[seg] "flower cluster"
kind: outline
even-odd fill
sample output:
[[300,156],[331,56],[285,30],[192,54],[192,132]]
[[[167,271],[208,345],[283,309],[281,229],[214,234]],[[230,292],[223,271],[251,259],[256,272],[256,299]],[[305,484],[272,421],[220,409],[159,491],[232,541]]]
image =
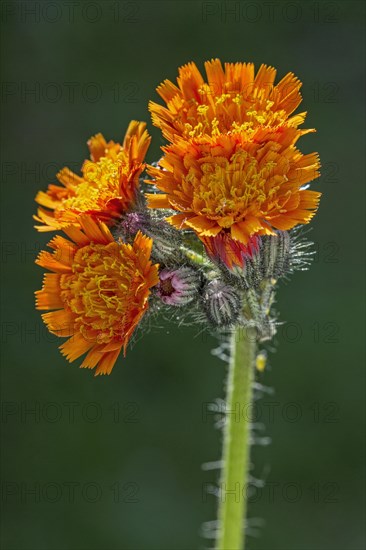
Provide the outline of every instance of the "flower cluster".
[[83,162],[80,176],[65,168],[57,174],[58,184],[51,184],[35,196],[39,206],[36,217],[38,231],[61,230],[66,236],[57,235],[48,243],[53,253],[42,251],[35,263],[50,271],[45,274],[43,288],[36,293],[36,308],[44,310],[43,319],[50,332],[69,339],[60,347],[70,362],[86,354],[81,366],[95,369],[96,374],[110,373],[122,348],[124,352],[141,320],[154,312],[179,307],[192,314],[191,319],[220,330],[239,324],[256,327],[260,339],[271,338],[275,323],[269,316],[276,280],[307,263],[307,242],[302,242],[294,228],[309,223],[317,210],[320,193],[308,189],[308,184],[319,175],[319,159],[316,153],[303,155],[296,145],[300,137],[315,130],[299,129],[307,113],[293,114],[301,101],[300,82],[291,72],[275,85],[276,69],[262,65],[256,75],[252,63],[221,64],[218,59],[205,63],[206,81],[193,62],[181,67],[176,85],[167,79],[156,89],[167,106],[150,102],[153,123],[160,128],[166,141],[161,160],[146,167],[145,159],[151,139],[143,122],[131,121],[121,144],[108,141],[99,133],[87,141],[91,158]]
[[149,207],[171,209],[177,212],[166,220],[176,227],[193,229],[211,256],[217,256],[226,264],[243,265],[249,249],[256,244],[256,236],[275,235],[275,229],[287,230],[310,221],[317,209],[320,193],[306,189],[306,184],[318,176],[319,161],[317,153],[303,155],[295,145],[302,135],[315,130],[302,130],[297,127],[304,121],[306,113],[290,116],[302,100],[299,91],[301,84],[294,75],[288,74],[274,87],[275,69],[262,65],[255,76],[253,64],[225,64],[224,69],[218,59],[206,63],[207,83],[193,62],[184,66],[179,70],[178,87],[167,79],[157,90],[166,104],[166,108],[151,102],[150,107],[154,124],[161,129],[169,144],[163,148],[164,155],[159,164],[160,168],[149,167],[152,182],[161,193],[148,195]]

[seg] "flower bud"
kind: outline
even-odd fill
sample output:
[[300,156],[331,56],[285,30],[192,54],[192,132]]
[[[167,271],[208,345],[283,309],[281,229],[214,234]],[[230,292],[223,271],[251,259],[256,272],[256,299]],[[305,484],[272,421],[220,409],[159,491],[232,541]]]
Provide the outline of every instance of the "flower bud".
[[139,229],[142,232],[153,240],[153,252],[154,258],[158,261],[163,262],[175,255],[176,256],[180,246],[181,236],[178,231],[165,222],[164,219],[159,219],[157,216],[151,217],[148,211],[141,210],[137,210],[126,213],[121,220],[115,233],[117,237],[121,236],[128,240],[132,239]]
[[140,212],[136,211],[134,212],[130,212],[126,213],[120,223],[120,230],[128,237],[132,237],[140,230],[146,225],[146,216]]
[[264,279],[272,279],[276,280],[287,275],[291,272],[291,255],[290,236],[288,232],[284,231],[277,231],[276,235],[264,236],[261,237],[259,246],[252,256],[247,258],[240,272],[236,269],[234,273],[242,278],[246,288],[257,288]]
[[165,268],[159,272],[159,283],[155,288],[155,292],[162,302],[168,305],[179,306],[185,305],[191,302],[197,294],[200,283],[200,276],[195,270],[187,266],[185,266],[174,269]]
[[284,231],[277,231],[275,236],[266,236],[262,237],[262,244],[260,253],[262,260],[262,269],[263,277],[277,279],[287,274],[290,269],[290,237],[288,232]]
[[147,230],[146,234],[153,239],[153,252],[158,261],[163,262],[172,261],[172,257],[177,259],[180,250],[181,236],[175,229],[162,220],[151,220],[150,226]]
[[203,306],[208,319],[214,327],[227,327],[236,323],[239,315],[240,307],[240,298],[236,291],[233,288],[222,281],[215,279],[206,284],[203,290],[202,299]]

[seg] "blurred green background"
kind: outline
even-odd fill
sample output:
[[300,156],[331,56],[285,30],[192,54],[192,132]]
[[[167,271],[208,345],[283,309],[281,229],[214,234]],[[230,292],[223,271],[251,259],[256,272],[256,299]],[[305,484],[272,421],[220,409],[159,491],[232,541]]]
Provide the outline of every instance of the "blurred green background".
[[114,369],[110,377],[93,378],[92,372],[68,365],[58,352],[56,338],[48,335],[34,309],[33,292],[41,286],[41,270],[33,265],[34,256],[50,238],[33,230],[34,195],[54,179],[54,174],[66,164],[76,171],[87,154],[86,141],[96,131],[115,141],[122,137],[130,118],[146,120],[154,139],[147,160],[156,160],[162,140],[159,131],[151,126],[147,108],[148,99],[157,99],[154,87],[165,78],[175,79],[180,64],[220,57],[222,61],[250,61],[275,65],[280,77],[293,70],[303,82],[303,108],[309,111],[306,127],[317,127],[318,133],[303,137],[299,147],[305,152],[320,151],[324,174],[312,187],[323,192],[320,210],[314,221],[311,236],[317,247],[316,260],[308,273],[298,273],[278,291],[277,306],[285,323],[279,330],[266,371],[258,379],[275,391],[257,402],[257,420],[265,425],[263,435],[273,439],[269,447],[254,447],[255,474],[267,483],[252,496],[249,514],[254,532],[247,545],[252,550],[360,550],[365,548],[364,423],[365,378],[363,356],[364,320],[364,165],[363,50],[364,2],[326,2],[112,1],[91,2],[2,2],[2,260],[2,510],[2,549],[7,550],[187,550],[212,547],[212,541],[202,538],[202,524],[215,519],[216,500],[203,489],[216,480],[217,472],[202,470],[202,464],[220,458],[220,435],[205,405],[222,396],[225,364],[210,353],[217,343],[188,327],[178,329],[159,321]]

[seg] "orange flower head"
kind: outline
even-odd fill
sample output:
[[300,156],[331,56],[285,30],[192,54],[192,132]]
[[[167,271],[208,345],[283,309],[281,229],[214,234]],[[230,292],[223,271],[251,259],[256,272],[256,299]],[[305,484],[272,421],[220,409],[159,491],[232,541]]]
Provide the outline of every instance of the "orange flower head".
[[151,139],[145,129],[146,123],[132,121],[129,125],[122,145],[112,141],[106,142],[102,134],[97,134],[88,141],[91,160],[86,160],[82,167],[82,176],[77,175],[67,168],[63,168],[57,175],[58,179],[62,186],[53,184],[49,185],[47,192],[39,192],[36,197],[36,201],[41,205],[35,217],[42,225],[35,227],[40,231],[48,231],[62,228],[72,224],[79,225],[79,216],[84,213],[88,213],[110,225],[134,203],[140,175],[145,167],[143,162]]
[[[316,153],[304,155],[294,145],[302,130],[282,126],[275,129],[258,128],[250,141],[244,133],[232,133],[209,137],[186,140],[177,137],[175,143],[163,148],[165,154],[160,163],[161,168],[149,167],[148,171],[154,179],[153,184],[163,193],[147,195],[149,208],[174,209],[177,213],[166,219],[174,226],[181,229],[193,229],[207,247],[208,252],[222,249],[221,259],[227,264],[231,262],[225,256],[230,256],[235,264],[239,263],[236,244],[245,247],[253,244],[252,237],[256,235],[274,234],[274,229],[288,230],[300,224],[308,223],[314,215],[320,198],[320,193],[306,189],[305,184],[318,177],[319,159]],[[218,239],[212,244],[212,239]]]
[[133,244],[115,242],[108,228],[103,222],[94,221],[90,216],[84,215],[80,217],[80,228],[72,225],[63,229],[70,240],[60,236],[54,237],[49,244],[55,253],[41,251],[36,263],[52,272],[45,274],[43,288],[36,292],[36,307],[40,310],[53,310],[41,315],[51,333],[64,337],[71,337],[59,348],[70,362],[87,353],[81,367],[96,369],[96,375],[110,373],[123,346],[125,352],[131,336],[147,309],[150,289],[158,283],[158,265],[151,262],[150,257],[153,241],[138,231]]
[[205,63],[207,78],[206,82],[195,64],[190,62],[180,68],[177,85],[166,79],[156,90],[167,105],[164,107],[154,102],[150,102],[149,107],[154,125],[161,129],[166,139],[172,142],[177,135],[187,139],[220,133],[239,132],[253,133],[258,126],[275,127],[284,124],[295,127],[304,122],[306,113],[290,116],[302,101],[300,92],[301,82],[290,72],[275,86],[276,69],[262,64],[256,75],[253,63],[225,63],[223,67],[219,59],[214,59]]

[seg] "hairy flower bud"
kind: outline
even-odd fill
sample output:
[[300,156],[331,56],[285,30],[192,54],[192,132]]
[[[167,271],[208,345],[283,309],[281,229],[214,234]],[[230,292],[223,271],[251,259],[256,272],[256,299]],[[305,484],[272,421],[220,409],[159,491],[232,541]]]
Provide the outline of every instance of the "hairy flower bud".
[[290,237],[288,232],[284,231],[277,231],[277,236],[266,236],[262,238],[262,244],[260,252],[262,263],[262,272],[264,277],[277,279],[285,275],[289,272],[290,266]]
[[113,229],[112,231],[115,237],[116,238],[121,237],[125,240],[130,240],[140,229],[140,231],[148,225],[149,219],[147,214],[143,211],[138,210],[134,210],[124,214],[123,216]]
[[177,256],[177,252],[181,241],[181,236],[178,231],[173,228],[162,219],[156,216],[152,217],[142,206],[141,210],[137,210],[126,213],[123,217],[114,233],[116,237],[122,237],[123,239],[132,240],[138,229],[153,240],[153,252],[154,258],[158,261],[163,262],[169,259],[173,256]]
[[185,266],[174,269],[165,268],[159,272],[159,284],[157,285],[155,290],[157,295],[164,304],[176,306],[182,306],[191,302],[197,294],[200,283],[200,277],[197,271],[187,266]]
[[276,235],[264,236],[261,237],[260,245],[257,250],[252,256],[247,258],[242,269],[234,271],[235,275],[239,275],[242,279],[246,288],[255,288],[259,286],[264,279],[272,279],[276,280],[287,275],[293,270],[291,259],[291,250],[292,250],[289,233],[285,231],[277,231]]
[[240,307],[240,298],[238,294],[233,288],[222,281],[215,279],[206,284],[203,290],[202,299],[203,307],[210,323],[215,327],[227,327],[236,323],[239,315]]
[[180,253],[181,237],[177,231],[162,220],[152,220],[150,226],[146,231],[146,234],[153,239],[153,252],[158,261],[162,262],[171,261],[173,257],[177,260]]

